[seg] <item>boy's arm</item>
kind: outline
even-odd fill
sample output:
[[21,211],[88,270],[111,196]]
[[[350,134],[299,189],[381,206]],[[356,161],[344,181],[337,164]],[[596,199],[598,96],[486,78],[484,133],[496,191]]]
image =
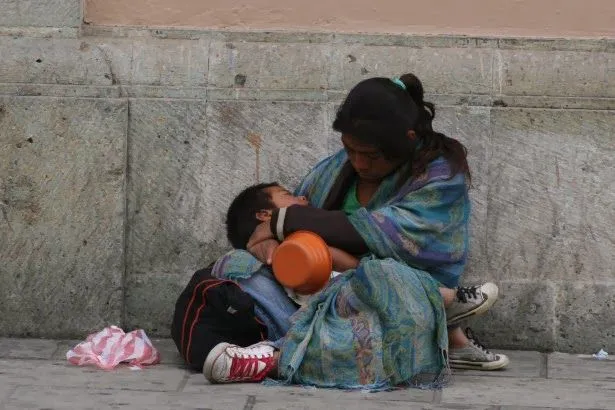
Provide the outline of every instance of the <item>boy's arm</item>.
[[334,247],[328,246],[332,257],[334,271],[343,272],[347,270],[356,268],[358,265],[359,259],[344,251],[340,249]]

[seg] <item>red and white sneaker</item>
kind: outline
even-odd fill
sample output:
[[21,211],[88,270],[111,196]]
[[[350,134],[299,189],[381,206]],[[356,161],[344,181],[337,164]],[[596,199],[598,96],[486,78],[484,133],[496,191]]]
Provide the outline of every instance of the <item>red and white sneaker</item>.
[[206,379],[213,383],[248,382],[255,382],[262,381],[276,364],[276,359],[274,355],[275,348],[266,342],[261,342],[248,347],[242,347],[226,343],[221,343],[215,346],[208,355],[204,363],[203,372]]

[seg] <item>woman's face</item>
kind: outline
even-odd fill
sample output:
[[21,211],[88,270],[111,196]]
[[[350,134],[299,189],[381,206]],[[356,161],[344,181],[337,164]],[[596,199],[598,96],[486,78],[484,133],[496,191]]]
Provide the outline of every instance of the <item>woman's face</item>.
[[351,164],[361,180],[368,182],[379,182],[399,167],[404,162],[403,160],[393,161],[386,159],[382,152],[376,147],[360,142],[349,134],[342,134],[342,142],[349,158]]

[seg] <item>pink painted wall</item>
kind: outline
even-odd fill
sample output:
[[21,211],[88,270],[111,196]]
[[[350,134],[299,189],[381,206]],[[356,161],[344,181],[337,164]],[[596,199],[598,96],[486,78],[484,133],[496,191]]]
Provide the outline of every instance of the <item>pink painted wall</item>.
[[380,33],[457,34],[497,36],[566,37],[615,37],[615,0],[353,0],[121,0],[85,0],[85,20],[93,24],[103,25],[156,26],[174,26],[221,29],[250,30],[325,31]]

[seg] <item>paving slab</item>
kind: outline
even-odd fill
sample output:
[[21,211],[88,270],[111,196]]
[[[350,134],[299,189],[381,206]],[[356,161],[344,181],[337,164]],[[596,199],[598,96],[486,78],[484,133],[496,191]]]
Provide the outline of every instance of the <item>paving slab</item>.
[[442,391],[441,404],[456,403],[505,406],[518,406],[522,408],[533,407],[552,407],[566,409],[607,409],[612,408],[615,400],[615,383],[602,381],[554,380],[531,378],[518,378],[510,379],[486,376],[458,376],[453,385]]
[[62,340],[57,342],[57,349],[52,356],[51,360],[59,362],[66,360],[66,354],[69,350],[73,348],[83,340]]
[[6,407],[3,407],[4,403],[8,400],[8,398],[12,392],[17,388],[13,385],[9,383],[2,383],[2,385],[0,385],[0,408],[3,409]]
[[32,339],[12,338],[0,338],[0,358],[25,359],[50,359],[58,347],[58,343],[53,340]]
[[0,384],[12,384],[16,385],[66,387],[88,389],[116,389],[142,391],[177,391],[184,380],[186,373],[185,369],[169,366],[159,365],[141,370],[132,370],[125,366],[121,366],[109,372],[88,366],[80,367],[63,362],[19,360],[0,360]]
[[69,409],[90,410],[106,408],[145,409],[149,410],[158,409],[175,409],[179,410],[188,409],[207,409],[216,410],[243,409],[248,398],[241,396],[188,395],[164,392],[150,392],[142,391],[137,393],[123,390],[102,390],[62,389],[47,387],[32,389],[28,387],[18,387],[9,397],[5,405],[5,410],[20,409],[36,409],[42,407],[48,409]]
[[351,408],[365,410],[405,409],[469,409],[477,409],[481,410],[491,408],[488,406],[483,408],[479,407],[444,407],[431,405],[426,403],[410,402],[400,402],[380,401],[376,402],[367,400],[362,400],[359,396],[351,401],[325,402],[317,398],[306,399],[302,398],[291,403],[286,401],[274,398],[255,397],[254,401],[254,406],[249,408],[256,410],[302,410],[311,409],[346,410]]
[[580,355],[561,353],[556,352],[549,355],[548,360],[548,370],[547,374],[549,379],[558,379],[593,380],[615,381],[615,360],[597,360],[589,355]]
[[[510,360],[510,364],[504,369],[497,371],[490,372],[489,375],[493,377],[523,377],[530,378],[543,377],[545,373],[543,369],[545,365],[545,360],[542,353],[533,351],[523,351],[499,350],[495,352],[504,354],[508,356]],[[453,370],[454,377],[459,376],[484,376],[486,372],[475,370]]]
[[167,364],[172,365],[183,366],[184,364],[183,360],[180,355],[172,339],[151,339],[153,344],[159,352],[161,356],[161,364]]
[[358,399],[370,401],[431,402],[434,398],[434,390],[405,389],[388,392],[369,393],[358,391],[347,391],[336,389],[325,389],[296,386],[273,386],[257,384],[213,385],[208,383],[200,373],[191,373],[183,390],[186,393],[203,393],[217,395],[238,394],[248,396],[259,396],[264,395],[286,400],[290,403],[299,398],[306,399],[317,399],[335,401],[357,400]]

